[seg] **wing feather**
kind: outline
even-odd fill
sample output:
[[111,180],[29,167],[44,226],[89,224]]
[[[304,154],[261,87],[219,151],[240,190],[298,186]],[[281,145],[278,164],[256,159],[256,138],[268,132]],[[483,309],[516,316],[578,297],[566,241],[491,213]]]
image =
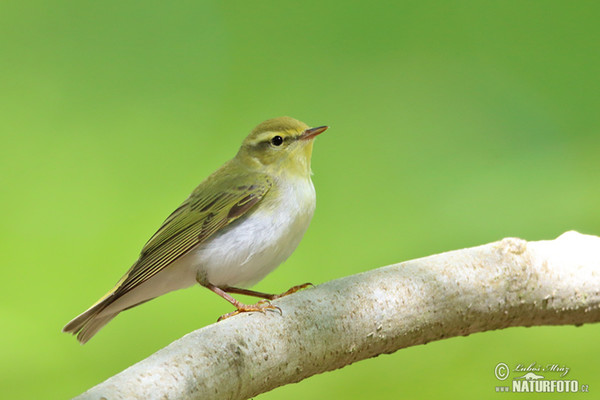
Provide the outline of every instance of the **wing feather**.
[[[218,180],[218,191],[216,181],[209,179],[201,184],[165,221],[143,248],[138,260],[121,280],[113,293],[116,298],[145,282],[176,260],[207,239],[218,231],[245,214],[262,199],[272,186],[272,180],[268,175],[258,174],[230,177],[225,182]],[[240,185],[239,182],[255,182],[250,185]]]

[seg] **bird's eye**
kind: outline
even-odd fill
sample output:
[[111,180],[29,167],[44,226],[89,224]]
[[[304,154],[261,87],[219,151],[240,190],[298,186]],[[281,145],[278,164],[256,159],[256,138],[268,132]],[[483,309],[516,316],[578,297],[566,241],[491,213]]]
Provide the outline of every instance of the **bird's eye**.
[[280,136],[274,136],[271,140],[271,144],[275,146],[280,146],[283,142],[284,141],[282,137]]

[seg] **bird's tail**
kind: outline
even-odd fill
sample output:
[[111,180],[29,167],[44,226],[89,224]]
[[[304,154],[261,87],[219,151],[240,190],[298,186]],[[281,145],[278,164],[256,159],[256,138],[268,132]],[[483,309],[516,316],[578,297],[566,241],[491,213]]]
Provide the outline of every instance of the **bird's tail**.
[[103,310],[114,300],[111,292],[105,296],[87,310],[70,321],[62,330],[63,332],[72,333],[73,335],[77,335],[77,340],[82,344],[84,344],[96,334],[99,330],[116,316],[118,312],[100,315]]

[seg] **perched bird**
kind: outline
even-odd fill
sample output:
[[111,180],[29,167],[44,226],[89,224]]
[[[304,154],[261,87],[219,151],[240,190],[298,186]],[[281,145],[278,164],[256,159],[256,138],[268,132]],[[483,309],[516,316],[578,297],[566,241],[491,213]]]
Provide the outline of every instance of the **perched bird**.
[[[305,124],[288,116],[263,121],[244,140],[236,156],[203,181],[192,193],[164,222],[143,248],[139,258],[111,290],[87,310],[66,325],[62,330],[76,335],[80,343],[85,343],[120,312],[174,290],[185,288],[197,283],[211,290],[231,303],[237,310],[222,316],[219,320],[243,312],[278,309],[268,301],[304,288],[311,284],[298,285],[279,295],[257,292],[245,289],[261,280],[292,254],[308,227],[314,212],[316,201],[310,166],[314,138],[329,127],[325,126],[310,128]],[[229,293],[243,294],[267,299],[251,305],[244,304],[231,297]]]

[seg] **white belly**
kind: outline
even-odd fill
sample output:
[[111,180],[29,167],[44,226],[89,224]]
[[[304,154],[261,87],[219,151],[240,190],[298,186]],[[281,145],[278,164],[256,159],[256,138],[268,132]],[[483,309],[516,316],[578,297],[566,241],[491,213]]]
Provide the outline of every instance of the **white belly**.
[[258,209],[239,219],[175,262],[144,283],[120,297],[103,310],[100,315],[109,315],[168,292],[191,286],[200,278],[202,283],[210,283],[216,286],[249,287],[262,279],[290,256],[299,243],[308,227],[314,211],[316,201],[314,188],[310,179],[296,181],[280,189],[282,201],[276,202],[278,207],[269,211]]
[[311,179],[302,179],[280,188],[281,199],[275,209],[269,210],[258,209],[241,218],[194,250],[186,257],[196,271],[201,280],[216,286],[248,287],[261,280],[291,255],[298,245],[308,227],[315,209],[315,192]]

